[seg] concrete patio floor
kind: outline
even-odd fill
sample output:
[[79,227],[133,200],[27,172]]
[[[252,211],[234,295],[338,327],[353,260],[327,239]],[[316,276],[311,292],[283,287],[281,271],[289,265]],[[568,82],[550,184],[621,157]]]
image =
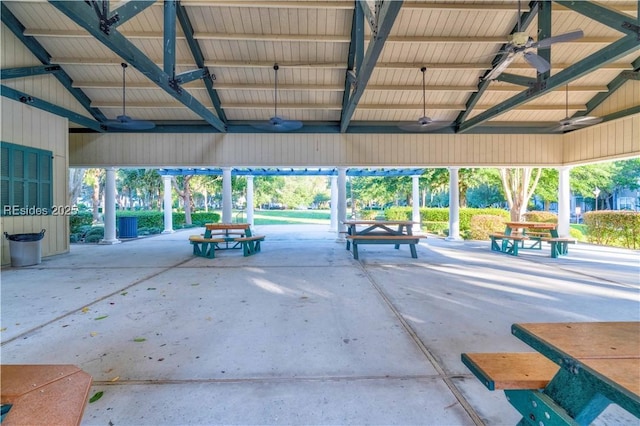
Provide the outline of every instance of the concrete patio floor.
[[[102,398],[86,407],[83,425],[235,424],[288,424],[515,425],[521,417],[500,392],[490,392],[460,363],[461,352],[531,351],[510,333],[510,324],[523,322],[590,321],[640,321],[640,252],[581,244],[571,246],[569,256],[551,260],[548,247],[536,252],[527,251],[517,258],[490,251],[488,241],[448,242],[431,237],[418,246],[418,259],[412,259],[406,246],[397,251],[386,245],[361,246],[358,262],[324,225],[297,226],[258,226],[255,233],[267,235],[260,254],[246,258],[237,250],[218,251],[216,259],[194,258],[186,238],[194,229],[128,241],[115,245],[73,245],[70,253],[44,259],[41,265],[1,270],[1,361],[5,364],[76,364],[95,378],[91,393],[103,391]],[[638,419],[611,405],[595,424],[638,424]]]

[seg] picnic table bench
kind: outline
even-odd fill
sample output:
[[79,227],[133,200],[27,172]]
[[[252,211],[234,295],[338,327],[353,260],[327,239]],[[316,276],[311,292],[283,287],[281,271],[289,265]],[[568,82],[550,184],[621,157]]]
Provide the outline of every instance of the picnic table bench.
[[2,425],[79,425],[87,402],[92,380],[91,376],[74,365],[1,365],[0,370],[0,398],[3,409]]
[[252,235],[250,225],[245,223],[236,224],[230,223],[214,223],[210,224],[205,224],[205,233],[202,235],[190,235],[189,240],[193,247],[193,254],[200,257],[215,258],[215,250],[242,248],[244,257],[255,254],[261,251],[261,242],[265,240],[265,235]]
[[407,235],[348,235],[346,238],[352,243],[353,247],[352,251],[354,259],[359,260],[358,249],[358,244],[394,244],[396,249],[398,249],[400,244],[409,244],[412,259],[413,258],[417,258],[417,253],[415,245],[419,243],[421,236]]
[[[491,242],[491,250],[505,253],[514,256],[518,256],[520,249],[536,249],[541,250],[543,242],[549,243],[551,247],[551,257],[554,258],[568,254],[568,244],[576,244],[576,240],[572,238],[559,237],[557,231],[557,225],[553,223],[537,222],[507,222],[504,233],[496,233],[489,235]],[[527,246],[525,242],[531,242]]]
[[610,403],[615,403],[640,419],[640,326],[640,322],[576,322],[570,323],[536,323],[512,325],[512,334],[538,351],[533,353],[462,353],[461,360],[480,381],[490,390],[503,390],[508,400],[523,416],[519,425],[590,425]]
[[[427,237],[412,234],[412,226],[416,223],[411,221],[361,220],[348,220],[343,222],[348,227],[346,239],[346,249],[349,250],[353,246],[352,252],[354,259],[359,260],[358,247],[359,244],[393,244],[395,249],[399,249],[401,244],[408,244],[412,258],[417,258],[416,244],[418,244],[421,238]],[[364,229],[358,229],[357,226],[364,226]]]

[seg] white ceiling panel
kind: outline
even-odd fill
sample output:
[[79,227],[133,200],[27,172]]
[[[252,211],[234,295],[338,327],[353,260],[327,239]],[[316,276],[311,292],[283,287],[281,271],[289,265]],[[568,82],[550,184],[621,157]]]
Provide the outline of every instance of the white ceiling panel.
[[[376,45],[377,61],[348,70],[355,2],[350,0],[237,2],[186,0],[180,2],[192,24],[196,47],[201,53],[207,70],[198,70],[190,45],[176,19],[175,75],[195,71],[202,74],[186,84],[164,74],[164,4],[158,1],[124,23],[110,29],[121,33],[127,41],[122,47],[151,59],[158,68],[138,70],[133,66],[126,68],[127,112],[149,121],[205,121],[206,114],[196,114],[195,103],[217,115],[214,105],[217,101],[231,124],[269,119],[275,112],[275,73],[272,65],[278,62],[278,115],[306,122],[340,124],[345,97],[356,96],[357,104],[349,119],[359,125],[414,121],[423,114],[422,66],[426,66],[424,99],[427,115],[436,120],[453,121],[464,113],[470,100],[475,100],[464,121],[522,95],[529,87],[501,81],[482,82],[519,19],[517,0],[429,0],[404,2],[389,32],[374,40],[370,23],[364,22],[364,45],[359,54],[366,59]],[[2,1],[26,31],[50,56],[49,63],[60,65],[77,90],[81,90],[103,114],[112,119],[122,111],[122,59],[81,26],[45,1]],[[581,28],[585,37],[551,46],[551,83],[569,74],[569,116],[581,110],[625,71],[632,72],[640,65],[640,48],[608,63],[598,63],[612,43],[626,34],[554,2],[551,23],[553,36]],[[564,81],[541,96],[530,96],[504,112],[489,117],[489,122],[552,122],[565,117],[567,106]],[[33,88],[46,100],[60,99],[59,106],[88,115],[69,90],[66,96],[44,94],[39,86],[7,80],[7,87]],[[3,69],[36,65],[24,46],[2,53]],[[612,115],[634,110],[640,103],[632,96],[615,95],[600,109]],[[613,0],[596,3],[626,14],[629,20],[636,22],[638,0]],[[503,73],[529,78],[533,82],[537,73],[519,54]],[[193,98],[185,105],[172,95],[168,82]],[[578,71],[574,65],[587,58],[596,58],[593,69]],[[524,32],[535,40],[539,29],[536,16]],[[201,75],[212,74],[213,98]],[[112,14],[125,2],[111,1]],[[3,38],[14,37],[3,22]],[[375,1],[361,3],[370,6],[375,20]],[[530,2],[522,1],[523,13]],[[90,18],[96,14],[87,5]],[[480,87],[483,94],[475,99]]]

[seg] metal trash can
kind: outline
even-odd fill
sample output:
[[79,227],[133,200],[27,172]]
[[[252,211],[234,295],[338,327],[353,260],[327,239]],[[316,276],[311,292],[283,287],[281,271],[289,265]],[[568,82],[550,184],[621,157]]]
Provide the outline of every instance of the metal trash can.
[[9,241],[9,245],[11,262],[11,266],[18,267],[36,265],[41,263],[41,241],[44,237],[45,233],[45,229],[42,229],[40,233],[9,234],[5,231],[4,235]]
[[132,217],[119,217],[119,238],[138,238],[137,225],[137,217]]

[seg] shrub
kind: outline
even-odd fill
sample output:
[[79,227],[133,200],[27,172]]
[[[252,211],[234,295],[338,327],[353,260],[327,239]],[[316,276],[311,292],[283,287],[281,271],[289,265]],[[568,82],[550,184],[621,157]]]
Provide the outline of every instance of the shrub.
[[100,240],[104,238],[104,227],[100,226],[93,226],[85,235],[83,240],[87,243],[96,243],[100,241]]
[[579,241],[586,241],[586,238],[584,234],[579,229],[571,227],[569,230],[570,237],[574,238]]
[[[507,221],[510,216],[508,211],[502,209],[494,208],[474,209],[476,208],[460,208],[459,213],[460,231],[461,235],[465,235],[469,233],[471,228],[471,218],[477,215],[488,215],[497,216],[503,218]],[[423,228],[428,229],[431,223],[435,223],[448,224],[443,228],[441,224],[439,228],[445,229],[448,227],[449,217],[449,208],[421,208],[420,213]],[[388,220],[411,220],[412,214],[412,207],[393,207],[385,210],[385,218]]]
[[70,231],[73,233],[77,232],[78,229],[83,226],[91,226],[93,221],[93,217],[92,212],[82,211],[75,214],[69,216]]
[[598,211],[585,213],[583,217],[588,229],[587,237],[588,241],[598,244],[622,247],[633,249],[640,248],[640,213],[631,211]]
[[146,228],[148,227],[144,227],[142,228],[138,228],[138,235],[141,236],[159,234],[162,232],[163,228],[154,227]]
[[489,239],[489,235],[498,232],[503,232],[505,228],[505,218],[501,216],[480,214],[481,215],[475,215],[471,218],[470,225],[470,229],[468,235],[468,239],[479,240],[485,240]]
[[[123,217],[136,217],[138,230],[145,228],[157,228],[164,229],[164,212],[155,210],[153,211],[122,211],[116,212],[116,218]],[[195,226],[204,226],[205,223],[215,223],[220,221],[220,214],[215,212],[195,212],[191,214],[192,222]],[[172,221],[175,229],[180,229],[185,223],[185,216],[184,212],[172,212]]]
[[361,219],[366,220],[373,220],[377,218],[381,213],[379,210],[365,209],[359,211],[359,215]]
[[558,221],[557,215],[551,212],[545,211],[532,211],[524,214],[523,217],[524,221],[536,222],[553,223],[557,223]]

